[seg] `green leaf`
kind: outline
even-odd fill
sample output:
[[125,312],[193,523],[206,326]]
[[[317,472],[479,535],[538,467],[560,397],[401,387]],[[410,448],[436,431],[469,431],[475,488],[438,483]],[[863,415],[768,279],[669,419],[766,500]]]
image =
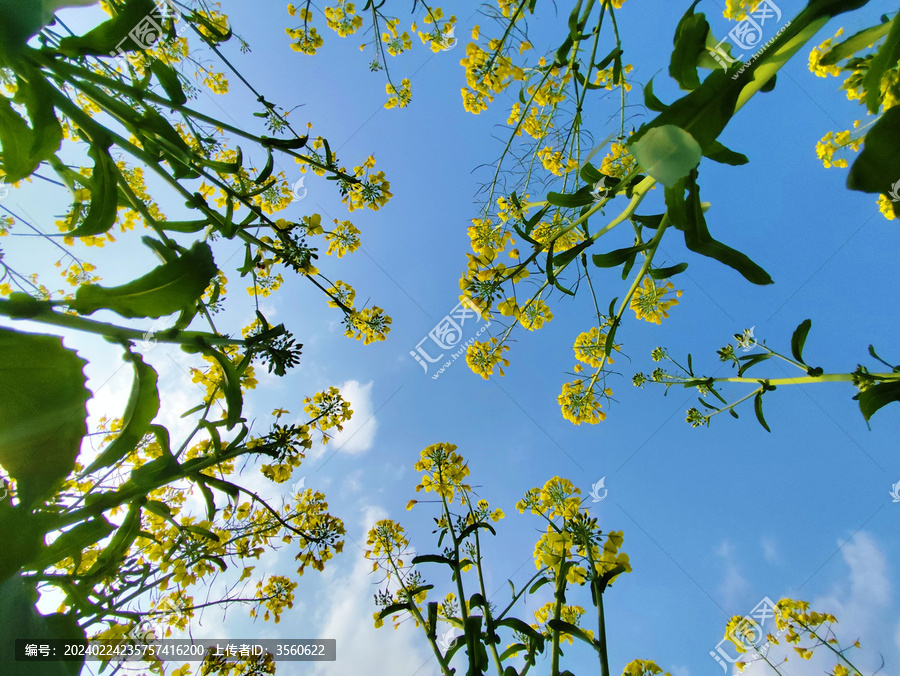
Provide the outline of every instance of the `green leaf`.
[[893,22],[884,22],[865,29],[854,34],[833,47],[820,58],[819,63],[824,66],[835,65],[839,62],[874,44],[874,43],[889,32]]
[[378,615],[379,619],[384,619],[395,613],[411,609],[411,603],[394,603],[387,606],[380,611]]
[[14,649],[16,638],[36,643],[52,639],[60,639],[72,642],[86,640],[85,631],[80,627],[76,613],[40,615],[35,608],[37,594],[32,584],[19,577],[12,577],[0,586],[0,624],[4,629],[3,639],[0,643],[0,673],[18,676],[78,676],[83,666],[83,660],[36,662],[31,663],[15,661]]
[[743,362],[738,370],[738,377],[743,377],[745,372],[757,364],[769,359],[773,356],[771,353],[758,353],[738,358]]
[[725,127],[733,115],[738,98],[744,85],[734,80],[724,70],[717,70],[709,75],[700,86],[670,105],[653,120],[643,125],[629,140],[628,145],[632,146],[644,137],[650,130],[670,125],[678,127],[689,134],[700,146],[703,151],[707,150]]
[[274,168],[274,157],[271,148],[267,148],[267,161],[262,170],[253,180],[254,183],[259,184],[263,184],[268,180],[272,173]]
[[900,402],[900,381],[885,382],[874,385],[859,393],[856,397],[858,399],[860,410],[866,422],[880,409],[886,405],[895,401]]
[[86,403],[92,394],[86,389],[83,368],[86,362],[64,346],[59,337],[27,334],[0,327],[0,463],[18,483],[18,499],[27,506],[52,495],[73,468],[86,428]]
[[140,532],[141,524],[141,508],[140,499],[132,501],[122,523],[118,528],[108,544],[98,555],[92,566],[84,575],[89,578],[94,577],[101,578],[114,577],[118,574],[118,569]]
[[763,415],[763,405],[762,401],[763,391],[757,393],[754,399],[754,408],[757,419],[762,426],[766,431],[772,433]]
[[62,131],[52,104],[54,91],[37,69],[28,69],[29,82],[17,77],[16,82],[18,89],[14,101],[24,104],[31,123],[30,127],[13,107],[5,96],[0,95],[0,147],[2,151],[2,166],[6,183],[14,183],[31,175],[43,161],[48,160],[59,150],[62,139]]
[[663,112],[668,106],[660,101],[653,92],[653,80],[651,79],[643,89],[645,106],[650,110],[656,112]]
[[240,384],[240,375],[229,358],[225,355],[215,350],[205,350],[204,354],[212,357],[216,360],[223,372],[224,382],[222,386],[227,408],[226,423],[229,430],[240,420],[243,402]]
[[749,160],[745,155],[730,150],[718,141],[713,141],[708,147],[703,155],[716,162],[736,166],[747,164]]
[[900,59],[900,22],[895,17],[891,22],[891,27],[886,39],[870,62],[868,70],[863,80],[863,87],[866,91],[865,101],[870,114],[876,114],[884,97],[881,90],[882,77],[891,69],[895,67]]
[[128,352],[123,358],[127,361],[131,361],[134,368],[134,378],[129,398],[122,418],[123,424],[120,434],[108,444],[101,454],[87,468],[84,474],[90,474],[102,468],[112,466],[136,448],[138,444],[149,431],[150,427],[160,408],[160,400],[157,387],[158,379],[157,371],[143,361],[141,354]]
[[86,181],[91,193],[91,198],[88,212],[81,224],[66,234],[72,237],[85,237],[106,233],[114,224],[116,220],[119,194],[118,190],[117,169],[108,149],[92,143],[88,153],[94,161],[94,167],[90,179],[78,179]]
[[703,151],[700,145],[689,132],[676,125],[662,125],[651,128],[639,139],[631,143],[630,151],[645,172],[666,186],[671,186],[684,177],[698,165],[703,155]]
[[631,216],[631,220],[643,227],[647,227],[653,229],[657,229],[660,225],[664,217],[664,214],[645,216],[635,214]]
[[597,646],[584,630],[570,623],[560,620],[552,619],[547,622],[547,626],[553,630],[563,632],[581,640],[597,650]]
[[191,525],[187,525],[182,528],[187,531],[201,536],[214,542],[220,542],[219,536],[204,528],[199,526]]
[[[680,181],[674,188],[666,188],[665,197],[666,204],[669,208],[669,216],[674,226],[683,231],[687,247],[691,250],[714,259],[738,271],[750,282],[761,285],[774,283],[768,273],[755,263],[746,255],[714,239],[708,231],[699,196],[699,187],[696,181],[696,170],[686,180]],[[688,191],[688,199],[684,197],[685,187]]]
[[647,249],[650,244],[644,244],[631,247],[618,249],[604,254],[593,254],[592,259],[596,267],[607,268],[615,267],[623,263],[636,254]]
[[881,117],[867,133],[863,149],[852,165],[847,180],[847,187],[852,190],[870,193],[879,193],[887,195],[893,200],[895,214],[900,215],[900,175],[900,154],[897,140],[900,136],[900,107],[892,107],[883,113]]
[[648,271],[651,278],[655,280],[663,280],[685,271],[688,267],[688,263],[680,263],[672,266],[660,268],[652,268]]
[[427,554],[417,556],[412,560],[412,564],[429,563],[439,563],[447,565],[455,569],[457,564],[453,559],[438,555]]
[[185,94],[177,72],[169,65],[157,58],[152,61],[150,67],[151,72],[155,75],[171,101],[177,105],[183,105],[187,102],[187,98]]
[[202,477],[202,482],[221,492],[226,494],[234,501],[238,500],[240,493],[240,488],[234,484],[202,473],[198,476]]
[[109,309],[124,317],[158,317],[174,313],[197,302],[217,272],[209,245],[204,242],[196,242],[190,249],[172,262],[159,266],[140,278],[121,286],[108,288],[98,285],[84,285],[77,290],[75,299],[66,303],[80,314],[90,314],[101,309]]
[[531,586],[528,591],[529,594],[533,594],[541,587],[551,582],[549,578],[545,577],[541,577],[536,581]]
[[701,85],[697,71],[697,67],[701,54],[706,53],[706,41],[709,30],[709,25],[703,13],[694,14],[694,9],[700,0],[695,0],[680,20],[675,32],[674,41],[674,49],[670,59],[669,72],[670,76],[678,82],[681,89],[690,90],[697,89]]
[[791,351],[794,359],[800,363],[805,365],[802,356],[802,352],[809,332],[811,328],[811,319],[806,319],[799,325],[793,334],[791,340]]
[[604,174],[603,174],[593,166],[590,162],[586,162],[579,172],[581,180],[592,185],[604,178]]
[[82,36],[67,37],[60,40],[59,51],[65,55],[74,58],[86,55],[103,56],[117,56],[117,49],[127,52],[140,51],[139,46],[128,34],[149,15],[153,13],[155,6],[153,0],[128,0],[122,6],[122,11]]
[[42,571],[52,565],[68,557],[74,557],[84,550],[102,540],[116,530],[116,526],[112,524],[102,516],[83,522],[64,532],[40,552],[37,557],[28,562],[24,567],[26,570]]
[[[261,136],[261,145],[266,148],[274,148],[282,150],[298,150],[304,147],[308,140],[308,136],[300,137],[292,139],[283,139]],[[326,148],[326,152],[327,158],[331,156],[330,149]],[[326,165],[330,165],[332,160],[326,159]]]
[[592,203],[594,198],[590,193],[590,186],[585,186],[574,193],[568,194],[563,194],[555,192],[548,192],[547,197],[547,201],[552,205],[571,208],[585,206]]

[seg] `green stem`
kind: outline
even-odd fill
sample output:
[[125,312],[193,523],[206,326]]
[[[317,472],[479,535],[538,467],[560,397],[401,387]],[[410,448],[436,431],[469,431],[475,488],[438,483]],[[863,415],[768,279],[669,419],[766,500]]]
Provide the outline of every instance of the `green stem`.
[[[131,329],[89,319],[75,315],[52,311],[50,302],[34,301],[37,306],[42,306],[36,314],[21,315],[19,304],[14,301],[0,299],[0,314],[14,320],[26,320],[99,335],[118,343],[130,340],[144,340],[147,331]],[[217,336],[209,333],[189,331],[162,331],[154,334],[154,338],[160,342],[184,345],[197,346],[205,344],[211,346],[247,345],[246,340],[221,336]]]

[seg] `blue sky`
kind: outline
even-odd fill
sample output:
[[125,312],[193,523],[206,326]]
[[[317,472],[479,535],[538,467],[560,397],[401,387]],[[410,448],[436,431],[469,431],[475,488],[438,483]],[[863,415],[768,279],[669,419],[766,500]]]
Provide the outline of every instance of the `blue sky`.
[[[345,551],[322,572],[301,577],[295,607],[276,625],[250,622],[241,608],[205,615],[192,630],[206,637],[337,638],[337,663],[280,664],[279,674],[389,673],[396,676],[437,674],[422,637],[408,623],[398,630],[371,627],[376,579],[361,556],[366,530],[380,517],[399,519],[419,553],[435,548],[427,503],[405,511],[418,479],[412,467],[425,445],[452,442],[468,460],[476,491],[508,515],[487,550],[488,588],[505,605],[509,578],[519,585],[533,574],[532,550],[540,523],[513,508],[523,492],[557,475],[568,477],[586,494],[604,476],[608,497],[591,508],[605,530],[623,530],[634,572],[621,578],[605,596],[612,672],[635,658],[652,659],[675,676],[721,673],[709,653],[721,639],[727,618],[749,612],[763,598],[799,597],[838,617],[843,641],[863,641],[857,664],[871,674],[885,658],[885,674],[900,670],[900,606],[897,601],[900,507],[888,492],[899,477],[896,404],[879,412],[868,431],[847,385],[779,389],[766,397],[769,435],[743,407],[740,420],[718,417],[709,429],[693,429],[683,421],[695,394],[630,385],[633,372],[653,370],[649,350],[664,344],[677,359],[691,351],[696,370],[711,374],[721,368],[715,352],[745,327],[786,351],[792,330],[806,317],[814,322],[805,353],[810,362],[839,373],[866,362],[869,343],[896,362],[897,306],[887,269],[894,264],[898,225],[881,217],[872,197],[844,189],[846,170],[822,168],[814,145],[827,131],[847,129],[864,112],[838,92],[839,78],[817,79],[806,68],[804,53],[781,70],[775,92],[757,96],[728,126],[721,141],[752,160],[743,168],[701,163],[700,184],[712,235],[751,256],[776,279],[771,287],[753,287],[736,273],[666,238],[661,254],[670,263],[686,260],[691,268],[674,280],[685,295],[661,327],[628,319],[617,337],[624,345],[606,422],[575,427],[562,418],[555,400],[572,367],[571,340],[591,325],[589,297],[549,300],[555,319],[538,332],[515,331],[505,378],[480,379],[459,360],[435,381],[408,354],[457,303],[476,190],[502,149],[503,127],[514,94],[499,97],[490,111],[474,117],[461,106],[463,46],[435,55],[421,46],[391,63],[393,75],[412,79],[413,103],[405,110],[383,110],[384,76],[369,72],[358,35],[343,40],[325,28],[326,46],[313,58],[291,52],[284,29],[292,20],[281,3],[223,3],[223,10],[254,51],[238,59],[236,44],[225,49],[262,93],[293,113],[295,123],[311,121],[349,167],[374,154],[395,196],[383,211],[347,213],[330,181],[309,175],[307,196],[283,212],[287,219],[310,213],[353,221],[362,231],[363,247],[348,258],[321,262],[322,271],[355,285],[358,304],[369,297],[394,318],[388,341],[367,346],[343,337],[339,317],[304,280],[289,279],[280,293],[264,303],[269,320],[283,321],[305,346],[302,365],[281,380],[258,370],[260,385],[247,401],[247,414],[264,425],[276,405],[301,414],[304,395],[338,384],[357,414],[332,445],[314,451],[294,476],[323,491],[349,531]],[[668,103],[680,94],[667,72],[672,33],[687,3],[628,1],[618,15],[633,83],[654,79],[655,94]],[[131,379],[100,343],[74,336],[66,341],[91,359],[92,415],[119,411]],[[193,402],[187,356],[158,345],[150,356],[172,401],[162,419],[183,430],[177,416]],[[35,186],[13,193],[5,204],[52,232],[52,209]],[[240,92],[221,99],[201,98],[201,108],[256,126],[251,99]],[[549,47],[568,10],[562,6],[530,24],[536,51]],[[597,140],[616,130],[615,102],[598,98],[587,113]],[[252,305],[233,267],[229,275],[234,329],[251,320]],[[134,274],[114,249],[92,254],[107,284]],[[844,25],[848,34],[875,21],[884,3],[826,26],[817,42]],[[467,2],[443,5],[459,18],[458,37],[467,38],[472,24],[490,25]],[[626,291],[616,271],[596,276],[602,306]],[[286,549],[263,559],[256,571],[291,574],[293,554]],[[699,4],[718,36],[730,29],[716,1]],[[637,85],[629,94],[630,125],[650,120]],[[287,495],[290,486],[272,487],[250,467],[243,476],[267,496]],[[574,646],[568,668],[579,675],[596,669],[587,652]],[[834,664],[790,661],[786,674],[819,674]],[[154,264],[135,236],[120,238],[143,266]],[[441,570],[422,569],[440,597],[451,589]],[[215,251],[221,266],[239,247],[223,242]],[[778,2],[787,19],[803,8],[801,0]],[[659,213],[659,190],[645,201],[640,213]],[[539,597],[520,609],[525,620],[548,599]],[[630,235],[612,234],[608,248],[630,245]],[[21,247],[7,247],[9,257],[38,255]],[[76,26],[88,13],[69,12]],[[772,365],[772,377],[791,375]],[[297,167],[281,163],[291,179]]]

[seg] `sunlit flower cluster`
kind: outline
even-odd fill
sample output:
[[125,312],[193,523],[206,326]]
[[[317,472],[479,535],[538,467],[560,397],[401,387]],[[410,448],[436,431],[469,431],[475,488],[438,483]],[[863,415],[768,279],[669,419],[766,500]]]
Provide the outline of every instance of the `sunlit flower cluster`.
[[385,340],[390,330],[392,319],[380,307],[375,306],[352,313],[344,318],[345,329],[345,335],[362,341],[366,345]]
[[677,299],[684,293],[680,290],[675,290],[672,282],[658,283],[648,276],[643,279],[643,284],[636,289],[629,304],[638,319],[661,325],[662,319],[668,317],[668,310],[679,303]]
[[416,486],[416,491],[434,492],[451,503],[457,492],[464,490],[469,491],[471,487],[463,483],[464,479],[469,475],[469,469],[462,456],[456,452],[456,446],[448,443],[438,443],[426,447],[421,453],[421,458],[414,466],[416,471],[423,472],[420,484]]

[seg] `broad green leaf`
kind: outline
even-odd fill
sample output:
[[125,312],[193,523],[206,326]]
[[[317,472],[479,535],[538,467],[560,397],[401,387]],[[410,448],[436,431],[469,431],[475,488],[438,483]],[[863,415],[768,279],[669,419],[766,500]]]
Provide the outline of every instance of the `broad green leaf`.
[[86,428],[86,403],[91,394],[85,386],[84,366],[86,362],[64,346],[59,337],[27,334],[0,327],[0,464],[18,482],[18,499],[25,505],[31,505],[53,493],[73,469]]
[[[722,69],[727,70],[732,62],[721,58],[721,53],[724,53],[729,59],[733,59],[731,54],[732,44],[727,40],[717,41],[711,30],[707,33],[704,47],[699,56],[697,65],[710,70]],[[716,59],[713,55],[718,53],[718,58],[725,62],[725,66]]]
[[108,149],[92,143],[88,153],[95,163],[90,179],[78,179],[85,181],[90,189],[91,197],[88,212],[81,224],[66,234],[73,237],[83,237],[104,234],[115,224],[117,216],[118,199],[119,195],[118,188],[117,169]]
[[77,525],[62,534],[23,567],[28,570],[42,571],[48,567],[68,557],[73,557],[79,554],[84,550],[102,540],[116,530],[116,526],[112,524],[101,515]]
[[14,110],[5,96],[0,95],[0,148],[3,152],[1,168],[6,175],[5,182],[14,183],[32,174],[40,162],[34,160],[31,154],[32,138],[31,132],[25,120]]
[[657,112],[663,112],[668,106],[655,96],[653,89],[653,78],[645,85],[643,92],[645,105],[650,110]]
[[848,189],[869,193],[879,193],[887,195],[893,201],[894,213],[900,216],[900,148],[897,143],[900,138],[900,106],[889,108],[867,133],[863,149],[852,165],[847,180]]
[[845,12],[851,11],[859,8],[867,4],[870,0],[809,0],[807,7],[804,11],[804,14],[809,13],[812,21],[823,17],[827,18],[831,18]]
[[671,56],[669,68],[669,75],[678,82],[681,89],[690,90],[698,88],[701,84],[698,76],[697,67],[700,58],[706,51],[706,43],[709,32],[709,25],[703,13],[694,14],[694,9],[700,0],[695,0],[682,17],[676,29],[674,39],[674,49]]
[[893,382],[885,382],[874,385],[859,393],[855,398],[858,399],[860,410],[867,423],[875,412],[891,402],[900,402],[900,381]]
[[878,40],[888,33],[892,26],[892,22],[887,21],[858,32],[833,47],[820,58],[819,63],[824,66],[833,65],[854,55],[858,52],[874,44]]
[[98,285],[86,285],[79,288],[74,300],[68,302],[69,307],[82,314],[90,314],[101,309],[109,309],[124,317],[158,317],[174,313],[197,302],[217,272],[209,245],[203,242],[196,242],[190,249],[172,262],[161,265],[139,278],[121,286],[108,288]]
[[17,90],[14,101],[24,104],[31,124],[31,142],[30,155],[31,161],[39,163],[51,159],[60,148],[63,137],[62,128],[56,116],[53,104],[53,98],[55,91],[38,69],[28,67],[27,72],[27,81],[21,77],[17,78]]
[[586,162],[579,172],[579,175],[582,181],[592,185],[604,178],[604,174],[603,174],[593,166],[590,162]]
[[747,164],[749,160],[745,155],[732,151],[716,140],[709,145],[703,155],[716,162],[736,166]]
[[562,194],[555,192],[548,192],[547,197],[547,201],[552,205],[571,208],[585,206],[592,203],[594,198],[590,193],[590,186],[585,186],[574,193],[568,194]]
[[42,162],[51,159],[59,149],[62,139],[62,129],[56,117],[52,103],[54,91],[37,69],[23,67],[27,72],[27,79],[16,77],[17,91],[12,101],[23,104],[30,121],[30,127],[12,106],[5,96],[0,95],[0,149],[3,159],[2,165],[6,182],[14,183],[31,175]]
[[122,523],[117,529],[107,545],[98,555],[90,569],[85,574],[85,578],[115,576],[118,568],[128,553],[133,543],[140,533],[141,523],[141,509],[140,500],[135,500],[131,503]]
[[28,39],[38,33],[42,28],[53,20],[53,15],[60,7],[90,5],[95,3],[99,0],[0,0],[0,15],[3,19],[0,23],[0,57],[7,51],[17,54],[25,46]]
[[663,125],[649,129],[639,140],[631,144],[631,152],[645,172],[669,188],[685,176],[700,163],[703,153],[701,147],[689,132],[675,125]]
[[187,102],[187,98],[185,94],[177,72],[169,65],[157,58],[153,60],[150,66],[150,70],[157,78],[170,100],[177,105],[183,105]]
[[703,150],[707,150],[725,127],[733,115],[738,98],[744,85],[734,80],[721,69],[710,74],[700,86],[671,104],[654,119],[640,128],[628,141],[629,148],[639,141],[653,129],[671,125],[679,128],[688,133],[700,146]]
[[[675,187],[666,189],[665,194],[666,205],[669,209],[669,217],[675,227],[683,231],[687,247],[691,250],[714,259],[736,270],[752,283],[761,285],[774,283],[768,273],[744,254],[714,239],[708,231],[699,194],[699,187],[696,181],[696,170],[687,179],[679,182]],[[686,188],[688,192],[688,197],[683,196]]]
[[884,97],[881,90],[882,78],[888,71],[895,67],[900,59],[900,22],[895,17],[891,22],[891,27],[886,39],[870,62],[868,70],[863,80],[863,87],[866,91],[865,102],[870,113],[876,114]]
[[134,368],[134,377],[131,392],[124,412],[122,429],[118,436],[109,443],[103,451],[86,469],[84,473],[89,474],[101,468],[112,466],[132,451],[149,431],[151,423],[159,411],[160,401],[157,386],[158,377],[156,371],[143,361],[141,354],[128,352],[124,357],[126,361],[131,361]]
[[122,5],[122,11],[83,35],[63,38],[59,45],[59,51],[67,56],[75,58],[86,55],[103,56],[118,56],[118,50],[125,52],[140,51],[141,47],[128,34],[155,10],[155,6],[153,0],[128,0]]
[[37,643],[51,639],[60,639],[70,641],[85,641],[85,631],[78,624],[76,613],[40,615],[35,608],[37,594],[32,584],[17,576],[9,579],[0,586],[0,625],[4,630],[0,643],[0,673],[11,676],[76,676],[82,671],[83,661],[21,662],[14,659],[15,639],[21,639]]

